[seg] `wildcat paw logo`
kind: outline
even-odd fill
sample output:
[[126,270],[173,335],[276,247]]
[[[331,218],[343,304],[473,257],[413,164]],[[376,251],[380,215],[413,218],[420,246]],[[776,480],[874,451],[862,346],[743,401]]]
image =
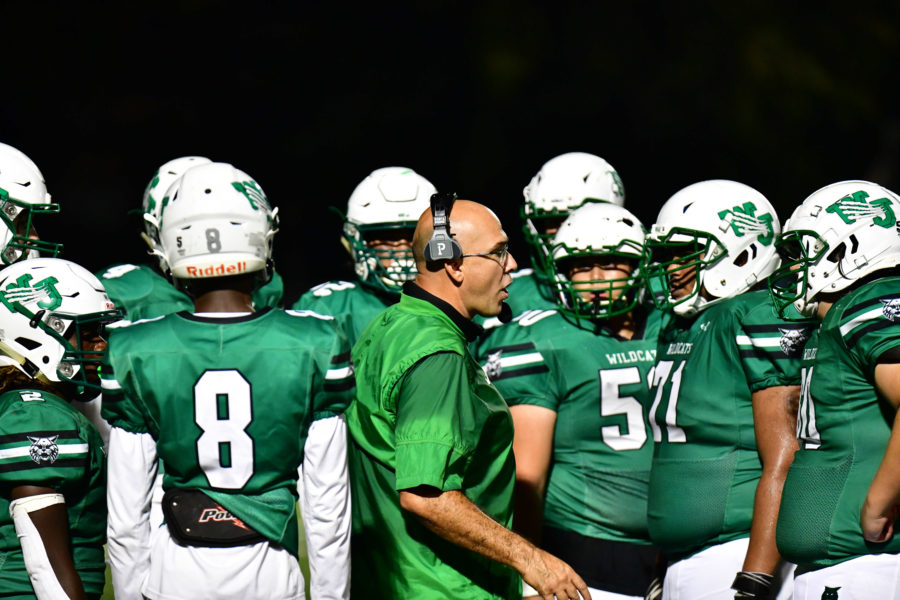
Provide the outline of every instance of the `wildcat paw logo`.
[[232,182],[232,187],[245,196],[254,210],[258,210],[261,205],[268,211],[270,207],[266,197],[262,190],[254,180],[242,182]]
[[58,435],[47,437],[39,437],[27,436],[32,443],[29,449],[29,453],[32,460],[37,464],[52,463],[58,458],[59,450],[57,443]]
[[489,380],[492,381],[499,377],[502,372],[501,360],[502,350],[491,353],[489,353],[487,361],[484,367],[484,370]]
[[888,320],[892,322],[900,322],[900,298],[892,298],[888,299],[881,299],[883,306],[882,315]]
[[845,224],[852,224],[861,219],[871,218],[875,225],[885,228],[891,228],[898,222],[891,206],[892,202],[887,198],[868,200],[868,193],[860,190],[841,199],[826,208],[826,212],[837,214]]
[[[741,206],[736,206],[729,210],[723,210],[718,213],[719,218],[727,221],[736,236],[741,237],[748,235],[756,235],[761,244],[768,246],[772,244],[775,236],[773,224],[773,215],[768,213],[756,216],[757,207],[751,202],[746,202]],[[730,221],[726,220],[731,215]]]
[[804,329],[788,329],[778,328],[782,335],[779,342],[781,349],[787,356],[791,357],[798,356],[801,352],[805,344],[809,337],[808,331]]
[[40,309],[53,310],[60,307],[62,303],[62,296],[56,286],[58,280],[52,276],[32,284],[33,275],[27,272],[0,292],[0,301],[9,308],[11,312],[16,312],[15,305],[37,305]]

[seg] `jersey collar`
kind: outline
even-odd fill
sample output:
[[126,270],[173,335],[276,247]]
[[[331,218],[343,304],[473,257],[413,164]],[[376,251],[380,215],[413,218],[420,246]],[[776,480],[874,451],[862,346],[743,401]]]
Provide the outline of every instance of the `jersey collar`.
[[425,290],[412,281],[409,281],[403,284],[403,294],[430,303],[443,312],[461,331],[469,343],[476,339],[484,332],[483,328],[472,321],[464,317],[454,308],[450,304]]

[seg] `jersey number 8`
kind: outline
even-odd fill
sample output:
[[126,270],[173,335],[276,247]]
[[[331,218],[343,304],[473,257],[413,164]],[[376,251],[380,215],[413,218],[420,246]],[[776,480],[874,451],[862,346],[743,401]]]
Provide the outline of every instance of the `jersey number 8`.
[[199,463],[211,487],[222,489],[240,489],[250,480],[254,470],[254,442],[246,430],[252,420],[252,402],[251,385],[238,370],[209,370],[204,372],[194,385],[194,420],[204,433],[195,441]]

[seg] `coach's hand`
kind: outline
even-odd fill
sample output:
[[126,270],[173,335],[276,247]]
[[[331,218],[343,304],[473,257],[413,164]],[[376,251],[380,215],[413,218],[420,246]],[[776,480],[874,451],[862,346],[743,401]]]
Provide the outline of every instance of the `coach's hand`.
[[591,596],[584,581],[568,564],[552,555],[538,548],[534,548],[532,557],[522,572],[523,580],[537,590],[543,600],[578,600],[582,598],[586,600],[591,600]]
[[867,497],[861,510],[860,522],[864,537],[867,541],[875,543],[884,543],[891,539],[893,535],[894,523],[898,515],[898,506],[894,505],[888,511],[882,511],[872,506]]

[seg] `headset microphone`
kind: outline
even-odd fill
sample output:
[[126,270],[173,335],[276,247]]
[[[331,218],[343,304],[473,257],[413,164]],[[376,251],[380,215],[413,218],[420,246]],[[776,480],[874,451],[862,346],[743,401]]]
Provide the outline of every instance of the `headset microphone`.
[[434,266],[442,261],[458,259],[462,256],[463,252],[458,242],[452,238],[450,231],[450,214],[453,205],[457,198],[456,193],[436,193],[431,196],[430,202],[433,218],[433,234],[423,251],[427,266]]
[[508,323],[512,320],[513,316],[511,307],[505,302],[502,302],[500,312],[497,317],[500,322],[504,324]]

